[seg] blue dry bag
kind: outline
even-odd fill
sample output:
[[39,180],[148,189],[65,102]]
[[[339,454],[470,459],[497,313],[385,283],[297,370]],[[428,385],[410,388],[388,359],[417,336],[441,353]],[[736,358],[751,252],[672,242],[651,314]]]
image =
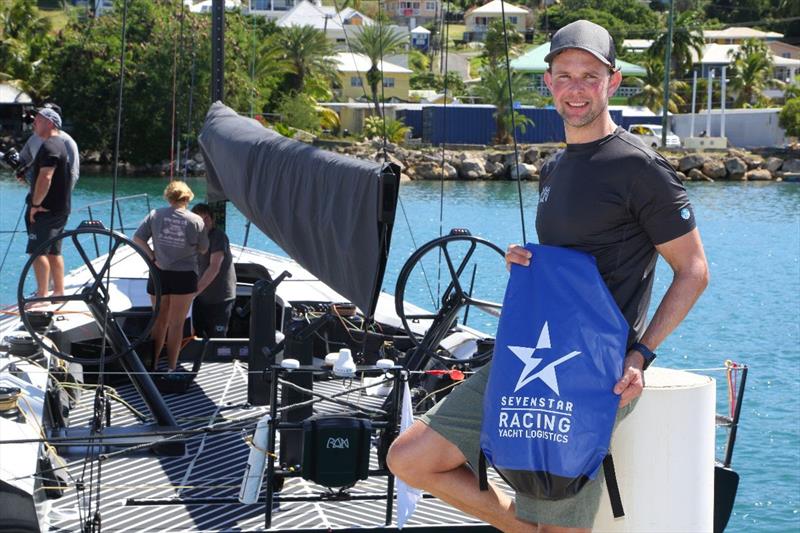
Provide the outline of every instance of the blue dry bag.
[[628,332],[628,325],[597,270],[595,259],[589,254],[563,248],[528,244],[532,259],[529,267],[513,265],[500,318],[491,370],[485,392],[481,444],[483,455],[517,492],[534,497],[553,500],[573,496],[596,474],[607,455],[619,400],[612,388],[622,375]]

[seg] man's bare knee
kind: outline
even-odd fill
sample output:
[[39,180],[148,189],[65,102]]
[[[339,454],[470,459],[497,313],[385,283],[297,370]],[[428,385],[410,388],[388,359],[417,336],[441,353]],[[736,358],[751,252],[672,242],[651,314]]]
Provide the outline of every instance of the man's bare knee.
[[396,476],[413,485],[422,483],[427,475],[440,473],[451,470],[465,463],[466,459],[457,447],[424,423],[417,421],[397,438],[392,445],[387,456],[387,464],[389,468]]

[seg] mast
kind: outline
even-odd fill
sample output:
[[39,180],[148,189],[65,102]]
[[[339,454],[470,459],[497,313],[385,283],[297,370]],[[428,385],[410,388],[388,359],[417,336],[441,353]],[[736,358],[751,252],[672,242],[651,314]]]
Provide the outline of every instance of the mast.
[[[212,42],[211,51],[211,103],[218,101],[224,102],[224,43],[225,15],[224,0],[212,0],[212,19],[211,38]],[[226,223],[226,201],[209,203],[215,226],[225,232]]]

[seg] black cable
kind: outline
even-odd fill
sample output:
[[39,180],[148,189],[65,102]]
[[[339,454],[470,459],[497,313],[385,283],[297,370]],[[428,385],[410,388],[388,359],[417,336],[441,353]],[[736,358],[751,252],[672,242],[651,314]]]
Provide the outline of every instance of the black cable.
[[5,251],[2,261],[0,264],[0,273],[2,273],[3,268],[7,258],[9,252],[14,240],[14,238],[18,232],[19,225],[27,209],[27,204],[23,203],[22,209],[18,218],[15,226],[12,232],[12,236]]
[[526,234],[523,201],[521,186],[521,178],[519,170],[519,160],[516,133],[515,112],[513,104],[512,76],[510,66],[509,50],[508,33],[506,23],[506,17],[504,7],[504,2],[501,0],[501,16],[503,29],[505,54],[509,100],[509,109],[511,120],[513,145],[514,149],[514,160],[518,193],[522,233],[523,244],[527,243]]

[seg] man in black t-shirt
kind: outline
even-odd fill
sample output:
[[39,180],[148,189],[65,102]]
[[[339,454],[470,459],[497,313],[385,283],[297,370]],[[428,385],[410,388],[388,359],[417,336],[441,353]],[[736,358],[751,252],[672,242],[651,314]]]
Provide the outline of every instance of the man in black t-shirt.
[[[62,233],[65,227],[71,208],[71,181],[66,144],[59,134],[61,126],[61,116],[51,108],[41,108],[36,116],[33,124],[35,133],[42,138],[43,142],[32,163],[33,173],[28,200],[29,208],[25,218],[28,232],[28,241],[26,253],[33,254],[45,241]],[[61,296],[64,292],[64,263],[61,254],[61,241],[57,241],[42,255],[35,258],[33,264],[37,285],[36,297],[44,297],[48,295],[48,283],[51,276],[53,281],[53,296]]]
[[[563,27],[554,35],[547,57],[549,68],[544,77],[558,112],[564,120],[567,148],[554,156],[542,169],[536,225],[540,243],[586,251],[595,257],[600,273],[629,324],[630,334],[623,374],[613,391],[620,396],[620,417],[627,413],[644,388],[644,368],[654,359],[654,351],[682,321],[708,283],[708,267],[692,209],[680,180],[665,159],[612,122],[607,103],[623,79],[615,64],[614,41],[605,29],[584,19]],[[580,532],[591,530],[600,499],[598,478],[585,485],[578,494],[568,499],[549,501],[517,494],[516,502],[491,484],[488,491],[480,491],[475,474],[467,462],[477,467],[483,392],[488,374],[484,367],[414,424],[394,442],[387,459],[391,471],[411,486],[422,488],[462,510],[488,522],[503,531]],[[645,326],[657,256],[662,255],[674,272],[673,280],[650,323]],[[523,246],[510,245],[505,261],[525,266],[536,260]]]
[[209,248],[207,252],[198,256],[200,275],[197,292],[192,309],[192,319],[196,335],[205,338],[220,338],[226,336],[229,322],[236,295],[236,278],[229,241],[225,233],[214,225],[211,209],[207,204],[199,203],[192,208],[192,212],[200,216],[208,229]]

